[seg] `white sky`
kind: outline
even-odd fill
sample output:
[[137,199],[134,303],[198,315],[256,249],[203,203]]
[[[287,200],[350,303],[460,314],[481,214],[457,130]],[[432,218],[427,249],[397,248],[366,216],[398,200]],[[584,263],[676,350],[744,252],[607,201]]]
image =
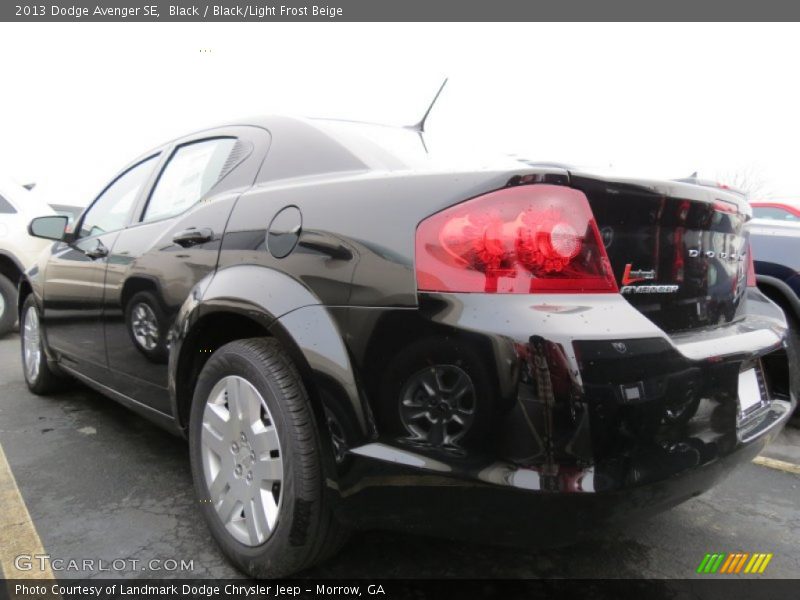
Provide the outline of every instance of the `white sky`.
[[771,195],[800,196],[800,76],[796,67],[800,49],[800,24],[352,24],[348,23],[144,24],[0,24],[0,31],[0,172],[23,182],[34,181],[51,202],[86,204],[120,167],[152,146],[196,129],[248,115],[270,113],[336,117],[405,124],[416,122],[445,75],[451,80],[428,121],[429,142],[474,145],[539,160],[560,161],[599,169],[610,166],[624,174],[675,178],[697,171],[710,180],[745,170],[766,181]]

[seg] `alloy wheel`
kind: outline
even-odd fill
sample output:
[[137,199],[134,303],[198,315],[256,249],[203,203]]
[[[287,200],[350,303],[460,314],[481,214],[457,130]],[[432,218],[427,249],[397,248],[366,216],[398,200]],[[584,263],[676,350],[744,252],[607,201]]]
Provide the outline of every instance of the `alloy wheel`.
[[131,326],[134,338],[139,345],[146,350],[151,350],[155,349],[159,342],[159,331],[157,318],[151,307],[146,302],[140,302],[135,305],[132,310]]
[[403,425],[417,441],[423,441],[435,446],[453,446],[467,433],[473,423],[476,406],[476,396],[473,384],[468,374],[456,365],[437,365],[422,370],[411,377],[401,393],[400,415]]
[[35,382],[39,375],[41,356],[41,347],[40,324],[37,310],[34,306],[30,306],[25,313],[23,321],[23,348],[25,368],[26,375],[29,382]]

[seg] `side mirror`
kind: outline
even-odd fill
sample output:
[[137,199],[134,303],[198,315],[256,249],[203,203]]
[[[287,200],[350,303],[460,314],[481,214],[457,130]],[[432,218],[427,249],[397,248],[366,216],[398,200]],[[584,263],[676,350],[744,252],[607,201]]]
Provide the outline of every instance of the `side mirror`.
[[66,229],[68,222],[68,217],[60,215],[38,217],[33,219],[28,226],[28,233],[32,236],[47,239],[60,241],[64,239]]

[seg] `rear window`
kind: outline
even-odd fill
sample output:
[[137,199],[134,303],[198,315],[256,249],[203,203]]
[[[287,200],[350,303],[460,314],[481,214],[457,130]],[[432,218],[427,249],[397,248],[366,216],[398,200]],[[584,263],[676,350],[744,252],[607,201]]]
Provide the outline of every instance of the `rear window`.
[[363,161],[374,166],[377,161],[381,166],[390,170],[408,168],[412,168],[427,162],[431,159],[426,152],[418,133],[408,129],[348,122],[326,121],[323,126],[341,143],[349,150]]
[[760,218],[776,220],[800,222],[800,217],[786,209],[778,207],[758,206],[753,206],[753,216],[756,218]]
[[[330,135],[364,163],[375,169],[396,170],[421,169],[443,169],[507,167],[511,159],[506,156],[486,152],[481,148],[477,148],[462,140],[435,140],[431,134],[421,134],[412,128],[389,126],[355,122],[320,119],[315,121],[315,125]],[[518,167],[520,163],[513,161],[514,165]]]

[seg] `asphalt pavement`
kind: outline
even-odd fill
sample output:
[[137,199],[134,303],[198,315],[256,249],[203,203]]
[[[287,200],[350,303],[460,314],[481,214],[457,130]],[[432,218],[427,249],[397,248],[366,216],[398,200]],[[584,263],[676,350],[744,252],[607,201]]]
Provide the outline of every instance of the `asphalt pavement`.
[[[31,523],[51,560],[62,559],[57,577],[106,577],[111,576],[240,578],[220,553],[203,524],[192,489],[186,443],[102,396],[78,384],[69,392],[53,397],[38,397],[28,392],[21,372],[18,335],[12,333],[0,341],[0,442]],[[764,454],[777,460],[772,467],[749,463],[713,490],[672,510],[599,539],[552,551],[512,549],[383,532],[358,532],[338,556],[302,576],[318,578],[450,577],[525,578],[552,577],[585,578],[629,577],[690,578],[707,552],[758,552],[774,554],[762,577],[795,578],[800,572],[800,434],[798,418]],[[14,545],[15,523],[0,526],[0,547]]]

